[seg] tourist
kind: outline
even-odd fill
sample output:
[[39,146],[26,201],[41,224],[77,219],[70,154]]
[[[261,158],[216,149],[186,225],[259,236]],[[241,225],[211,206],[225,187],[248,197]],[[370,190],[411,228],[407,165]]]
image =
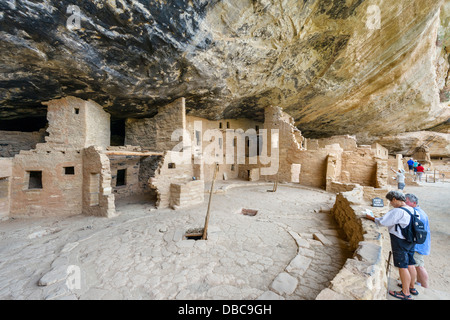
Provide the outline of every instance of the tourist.
[[416,175],[417,171],[418,161],[416,160],[414,160],[413,167],[414,175]]
[[418,165],[416,168],[416,172],[418,179],[419,177],[419,182],[421,182],[422,176],[424,173],[424,168],[419,162]]
[[410,158],[407,162],[409,170],[409,173],[411,173],[411,171],[414,171],[414,162],[413,158]]
[[427,214],[419,207],[418,202],[418,198],[413,194],[405,194],[406,199],[405,203],[409,206],[415,208],[417,212],[420,216],[420,220],[424,223],[427,234],[426,241],[422,244],[416,244],[415,247],[414,259],[416,262],[415,267],[417,274],[417,281],[423,288],[428,288],[428,274],[425,268],[424,263],[424,256],[429,255],[430,253],[430,233],[429,220]]
[[391,243],[392,252],[393,256],[394,266],[398,268],[402,285],[402,291],[389,291],[389,294],[399,299],[406,300],[412,300],[412,295],[418,295],[418,291],[414,288],[417,275],[415,269],[408,266],[415,266],[414,255],[414,248],[415,244],[412,242],[407,242],[401,232],[400,228],[396,228],[397,224],[404,228],[409,224],[411,217],[404,209],[407,210],[413,214],[414,209],[406,205],[406,196],[400,191],[391,191],[386,194],[386,197],[394,208],[388,212],[381,218],[376,218],[366,213],[366,218],[375,222],[376,224],[388,227]]
[[396,176],[398,187],[399,190],[403,190],[405,186],[405,180],[404,169],[399,169],[397,173],[392,167],[391,169],[395,174],[396,172],[397,178]]

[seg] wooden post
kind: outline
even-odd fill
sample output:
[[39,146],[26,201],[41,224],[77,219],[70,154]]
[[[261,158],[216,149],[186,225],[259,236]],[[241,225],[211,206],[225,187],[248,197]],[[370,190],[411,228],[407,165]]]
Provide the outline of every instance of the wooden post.
[[203,231],[202,240],[206,240],[207,238],[207,232],[210,214],[210,209],[211,201],[213,193],[214,187],[215,182],[219,166],[219,165],[220,164],[216,163],[213,179],[211,187],[209,200],[208,205],[207,214],[205,219],[205,223]]
[[130,156],[139,156],[143,157],[154,156],[163,156],[164,154],[165,153],[157,152],[152,152],[128,151],[112,151],[107,150],[107,151],[103,152],[107,155]]

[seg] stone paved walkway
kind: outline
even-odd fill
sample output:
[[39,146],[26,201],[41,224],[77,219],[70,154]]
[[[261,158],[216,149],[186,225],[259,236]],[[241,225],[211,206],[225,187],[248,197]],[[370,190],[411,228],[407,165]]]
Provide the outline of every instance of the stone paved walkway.
[[[347,248],[347,243],[340,238],[340,232],[328,212],[334,203],[334,195],[315,189],[279,185],[276,193],[267,192],[271,185],[256,185],[252,187],[233,188],[213,195],[207,240],[185,240],[185,230],[204,226],[208,197],[203,205],[177,210],[157,210],[147,203],[117,205],[120,216],[111,219],[81,216],[64,218],[22,219],[10,219],[0,223],[0,299],[252,299],[313,299],[328,285],[351,254]],[[240,213],[242,208],[259,210],[256,216],[247,216]]]

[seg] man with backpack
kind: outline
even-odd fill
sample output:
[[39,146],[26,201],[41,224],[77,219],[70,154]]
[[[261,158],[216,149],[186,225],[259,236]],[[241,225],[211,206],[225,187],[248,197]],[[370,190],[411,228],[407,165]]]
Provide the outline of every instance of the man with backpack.
[[387,226],[389,231],[391,242],[392,253],[395,266],[399,269],[400,279],[402,283],[402,291],[389,291],[390,295],[403,300],[412,300],[412,295],[417,295],[418,291],[414,288],[417,274],[414,266],[416,263],[414,259],[414,250],[416,242],[412,239],[406,239],[410,237],[404,231],[411,226],[410,222],[415,222],[416,218],[411,215],[415,214],[414,208],[406,205],[406,197],[401,191],[391,191],[386,194],[386,197],[394,208],[388,212],[381,218],[375,218],[367,213],[366,218],[372,220],[378,225]]
[[428,233],[424,243],[415,245],[414,259],[416,262],[415,268],[417,273],[417,281],[423,288],[428,288],[428,274],[425,268],[424,256],[430,255],[430,243],[431,245],[429,221],[427,214],[420,208],[418,204],[419,200],[414,194],[409,194],[409,193],[405,195],[406,199],[406,204],[416,210],[420,216],[420,220],[424,223],[425,229]]

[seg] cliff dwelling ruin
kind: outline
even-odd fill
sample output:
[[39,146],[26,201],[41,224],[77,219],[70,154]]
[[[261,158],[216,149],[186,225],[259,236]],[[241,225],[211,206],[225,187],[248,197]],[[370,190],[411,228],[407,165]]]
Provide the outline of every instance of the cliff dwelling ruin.
[[0,85],[0,299],[250,299],[273,300],[386,299],[386,289],[393,285],[388,272],[389,236],[361,217],[367,209],[379,216],[387,213],[386,192],[398,189],[393,170],[408,170],[407,159],[417,159],[426,169],[421,181],[407,171],[406,189],[432,185],[448,191],[450,181],[450,0],[349,1],[144,1],[45,1],[0,1],[0,47],[2,51]]
[[[321,140],[305,139],[293,124],[293,119],[278,107],[266,107],[263,123],[245,119],[228,119],[213,121],[186,115],[185,99],[181,98],[160,109],[154,118],[132,119],[125,120],[124,146],[111,146],[111,126],[110,115],[94,102],[71,97],[45,102],[48,108],[48,126],[45,135],[34,133],[36,137],[44,138],[45,142],[34,143],[34,149],[17,151],[14,157],[1,157],[4,191],[2,195],[2,216],[24,217],[64,216],[78,214],[111,217],[116,215],[115,202],[125,198],[140,197],[154,202],[157,208],[169,208],[177,209],[204,202],[205,187],[212,183],[216,162],[218,166],[217,180],[224,181],[240,180],[245,181],[262,181],[299,184],[338,193],[343,190],[352,190],[358,183],[372,196],[385,193],[388,186],[388,150],[377,143],[370,146],[358,146],[354,137],[344,136]],[[9,144],[2,146],[2,150],[17,150],[17,143],[12,139]],[[21,132],[15,132],[16,141],[21,140]]]

